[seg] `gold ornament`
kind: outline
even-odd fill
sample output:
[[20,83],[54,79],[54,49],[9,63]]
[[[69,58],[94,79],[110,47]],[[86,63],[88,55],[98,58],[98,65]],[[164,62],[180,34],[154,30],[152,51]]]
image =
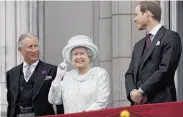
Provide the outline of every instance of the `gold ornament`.
[[128,110],[123,110],[122,112],[121,110],[120,117],[130,117],[130,114]]

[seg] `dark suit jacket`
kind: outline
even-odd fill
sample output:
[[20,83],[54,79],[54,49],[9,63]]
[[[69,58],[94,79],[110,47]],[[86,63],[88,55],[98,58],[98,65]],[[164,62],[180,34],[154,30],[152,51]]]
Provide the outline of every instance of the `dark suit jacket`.
[[[34,72],[36,77],[33,91],[33,95],[32,99],[35,113],[36,116],[48,115],[52,115],[55,114],[53,107],[48,101],[48,94],[51,84],[52,80],[54,79],[56,75],[57,67],[53,65],[45,63],[41,61],[39,61],[39,62],[35,69],[36,71]],[[23,73],[22,66],[23,68],[23,63],[15,67],[8,71],[7,71],[6,75],[7,91],[7,99],[8,103],[7,116],[10,117],[15,117],[16,115],[16,103],[19,90],[19,81],[20,77],[18,76]],[[64,113],[63,110],[63,106],[60,106],[58,110],[57,108],[58,113]],[[52,79],[46,80],[45,81],[46,76],[52,76]]]
[[[159,103],[163,102],[176,101],[176,93],[174,79],[174,75],[179,62],[182,50],[181,41],[179,36],[176,32],[169,30],[164,27],[161,27],[155,36],[150,46],[146,55],[140,66],[140,62],[143,51],[145,44],[145,38],[144,38],[135,44],[134,48],[130,65],[125,75],[125,84],[127,96],[128,100],[133,104],[133,103],[130,97],[130,93],[133,89],[137,89],[140,87],[144,92],[146,96],[147,94],[148,102],[146,103]],[[160,44],[158,46],[157,44],[159,40]]]

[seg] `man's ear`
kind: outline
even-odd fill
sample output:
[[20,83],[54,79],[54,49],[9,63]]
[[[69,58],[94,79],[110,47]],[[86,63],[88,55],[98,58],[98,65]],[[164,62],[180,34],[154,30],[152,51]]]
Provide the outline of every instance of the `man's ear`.
[[153,16],[152,13],[148,10],[146,10],[146,14],[148,17],[152,17]]
[[20,47],[19,46],[18,50],[22,55],[22,48]]

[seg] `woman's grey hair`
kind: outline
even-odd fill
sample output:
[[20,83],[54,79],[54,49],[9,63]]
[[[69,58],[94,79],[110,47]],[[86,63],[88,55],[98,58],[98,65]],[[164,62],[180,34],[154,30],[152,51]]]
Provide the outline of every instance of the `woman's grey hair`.
[[18,42],[18,48],[19,48],[23,47],[24,43],[23,45],[23,40],[28,37],[28,38],[32,39],[30,38],[35,37],[38,41],[38,39],[33,33],[29,32],[23,34],[19,37]]

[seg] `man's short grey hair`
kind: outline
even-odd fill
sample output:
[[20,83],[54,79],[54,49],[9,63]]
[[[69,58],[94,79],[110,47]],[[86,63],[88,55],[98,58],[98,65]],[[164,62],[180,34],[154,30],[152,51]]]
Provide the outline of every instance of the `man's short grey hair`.
[[30,38],[30,40],[33,36],[34,37],[38,40],[37,36],[36,36],[32,33],[30,32],[28,32],[23,34],[19,37],[18,42],[18,48],[19,48],[23,47],[24,43],[23,45],[23,40],[26,38]]

